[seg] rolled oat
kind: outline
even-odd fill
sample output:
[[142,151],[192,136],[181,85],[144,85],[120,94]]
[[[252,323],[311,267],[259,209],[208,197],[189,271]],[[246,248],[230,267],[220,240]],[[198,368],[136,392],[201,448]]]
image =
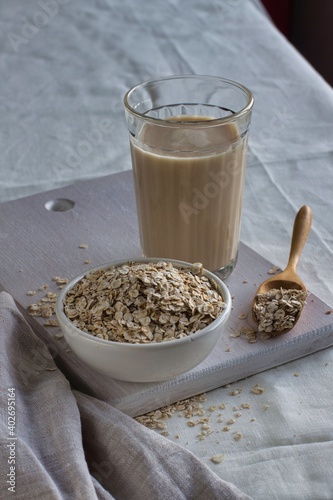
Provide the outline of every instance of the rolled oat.
[[307,292],[296,289],[285,290],[287,289],[279,288],[281,289],[272,289],[265,293],[257,294],[253,309],[254,315],[258,324],[258,331],[268,333],[272,335],[281,333],[285,330],[292,329],[306,302]]
[[64,301],[64,312],[76,327],[92,335],[108,340],[126,343],[144,343],[168,341],[188,336],[205,327],[217,318],[225,307],[225,303],[215,287],[203,273],[203,267],[197,263],[191,268],[176,269],[172,264],[161,261],[157,263],[140,263],[130,262],[121,266],[91,272],[82,279],[68,292]]

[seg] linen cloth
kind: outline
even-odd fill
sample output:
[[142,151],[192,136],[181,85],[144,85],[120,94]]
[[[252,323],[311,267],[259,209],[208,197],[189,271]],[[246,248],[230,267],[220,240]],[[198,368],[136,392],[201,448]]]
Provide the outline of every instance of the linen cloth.
[[[10,498],[42,500],[65,499],[71,500],[116,499],[142,500],[146,499],[243,500],[251,499],[231,484],[223,481],[190,452],[149,430],[129,417],[107,404],[83,394],[71,390],[69,382],[57,368],[48,349],[36,336],[17,309],[13,300],[7,292],[0,292],[1,413],[0,498]],[[15,389],[15,419],[14,430],[8,431],[8,389]],[[13,459],[15,468],[14,491],[7,488],[13,487],[8,476]],[[13,446],[11,455],[9,445]]]
[[[218,75],[239,81],[254,91],[255,103],[249,139],[250,149],[245,190],[242,229],[242,240],[264,257],[283,267],[289,251],[291,222],[298,208],[305,203],[313,208],[313,227],[298,267],[299,273],[309,289],[333,307],[333,232],[332,228],[333,198],[333,91],[275,28],[263,12],[258,1],[244,0],[157,0],[151,3],[140,0],[49,0],[54,7],[53,13],[41,16],[41,2],[33,0],[0,2],[0,25],[2,36],[0,67],[2,86],[0,98],[0,137],[2,153],[0,157],[0,198],[2,202],[78,181],[131,168],[128,141],[122,106],[122,97],[128,88],[146,79],[174,73],[192,73]],[[171,418],[168,424],[169,440],[179,442],[190,450],[222,478],[230,481],[257,500],[331,500],[333,496],[332,458],[333,426],[332,388],[333,382],[333,349],[326,350],[242,381],[240,385],[251,407],[253,422],[243,416],[239,427],[245,438],[237,444],[226,438],[218,445],[214,434],[199,444],[194,429],[188,428],[180,418]],[[222,388],[207,394],[207,405],[216,405],[228,398],[228,389]],[[212,464],[208,458],[221,450],[227,458],[219,464]],[[260,400],[250,391],[257,382],[266,389]],[[107,133],[90,135],[102,126],[108,118],[111,122]],[[93,485],[98,494],[103,494],[103,488],[96,480]],[[5,235],[0,234],[0,245],[6,244]],[[38,29],[28,28],[29,22],[34,22]],[[91,143],[84,150],[83,140]]]

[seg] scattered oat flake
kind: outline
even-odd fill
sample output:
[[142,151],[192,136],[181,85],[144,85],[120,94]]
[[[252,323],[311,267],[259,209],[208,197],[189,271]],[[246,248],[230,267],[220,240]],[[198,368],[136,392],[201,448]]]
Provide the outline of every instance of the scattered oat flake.
[[32,296],[36,295],[37,292],[32,290],[29,290],[27,293],[28,296]]
[[250,409],[252,405],[248,403],[242,403],[241,406],[242,409]]
[[227,347],[225,350],[225,352],[231,352],[231,347]]
[[84,261],[84,264],[91,264],[92,262],[92,260],[90,259],[88,259]]
[[[235,331],[229,336],[232,338],[236,338],[244,335],[247,339],[249,343],[253,343],[257,342],[257,334],[255,330],[250,326],[246,324],[242,326],[242,327]],[[243,319],[247,319],[245,318],[240,318]]]
[[49,291],[50,292],[45,293],[44,297],[41,300],[42,303],[55,303],[57,300],[57,294],[58,293]]
[[83,243],[79,245],[79,248],[84,249],[88,248],[88,245]]
[[248,318],[248,314],[247,313],[243,313],[239,315],[239,319],[242,319],[243,320]]
[[42,291],[46,290],[49,286],[48,284],[44,284],[40,286],[38,290],[41,291]]
[[240,388],[233,390],[229,393],[230,396],[234,396],[240,394],[242,391],[242,389]]
[[59,285],[63,285],[68,283],[70,279],[61,277],[56,276],[51,279]]
[[191,420],[187,422],[187,425],[190,427],[195,427],[193,426],[198,425],[193,421]]
[[210,458],[210,461],[216,464],[217,464],[221,463],[224,459],[224,455],[222,454],[218,454],[213,456]]
[[278,266],[273,266],[270,270],[269,268],[268,274],[273,274],[277,273],[280,269],[280,267]]
[[230,430],[230,427],[228,426],[226,426],[221,429],[225,432],[226,432]]
[[53,336],[58,340],[64,337],[62,333],[60,332],[57,333]]
[[[201,394],[182,401],[179,401],[175,403],[147,413],[147,414],[140,416],[134,418],[143,425],[151,429],[159,430],[159,422],[163,421],[163,423],[178,412],[178,416],[191,419],[187,422],[188,427],[193,427],[200,423],[203,424],[210,422],[208,417],[201,418],[198,420],[193,420],[194,416],[205,414],[205,412],[202,408],[202,403],[200,402],[206,400],[206,394]],[[166,429],[164,425],[164,430],[166,433]]]
[[57,320],[55,319],[50,319],[44,322],[44,326],[53,327],[59,327],[59,324]]
[[[28,311],[29,315],[34,316],[45,318],[51,318],[55,311],[55,306],[57,298],[57,294],[53,292],[47,292],[39,301],[38,303],[33,303],[28,306]],[[49,285],[45,285],[39,289],[45,290]],[[53,325],[48,325],[51,326]]]
[[40,303],[36,304],[32,304],[28,307],[28,311],[31,316],[36,316],[44,318],[49,318],[54,314],[55,310],[54,304],[47,304]]
[[333,310],[331,309],[329,310],[328,310],[324,313],[327,315],[329,315],[333,313]]
[[234,440],[239,441],[245,436],[241,433],[239,432],[238,432],[234,435]]
[[295,372],[293,375],[296,377],[297,377],[301,374],[299,372]]
[[257,384],[251,389],[251,391],[252,393],[257,394],[263,394],[265,392],[264,388],[263,388]]

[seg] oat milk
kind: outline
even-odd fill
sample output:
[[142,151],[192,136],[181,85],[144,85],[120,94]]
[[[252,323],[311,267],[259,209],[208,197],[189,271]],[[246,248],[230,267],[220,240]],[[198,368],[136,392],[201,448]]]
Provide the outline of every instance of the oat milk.
[[[171,119],[184,122],[183,127],[167,127],[145,124],[136,138],[131,138],[131,150],[140,232],[141,244],[144,256],[151,257],[172,258],[192,262],[201,262],[207,270],[216,271],[228,265],[236,259],[239,240],[246,158],[247,136],[240,138],[235,124],[230,123],[223,125],[205,127],[203,123],[211,118],[199,116],[179,116]],[[200,122],[195,124],[186,122]]]

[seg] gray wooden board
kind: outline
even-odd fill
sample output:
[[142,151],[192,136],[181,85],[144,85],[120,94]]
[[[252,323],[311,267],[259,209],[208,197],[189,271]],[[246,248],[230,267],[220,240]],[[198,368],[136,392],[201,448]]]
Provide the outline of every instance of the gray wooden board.
[[[140,254],[137,220],[131,171],[83,182],[70,186],[9,202],[0,205],[0,240],[1,250],[0,287],[12,295],[30,323],[47,345],[55,360],[75,388],[109,402],[132,416],[138,415],[176,401],[232,382],[333,345],[333,315],[324,314],[330,307],[312,294],[296,327],[283,336],[264,341],[259,339],[256,343],[249,343],[245,337],[231,338],[231,334],[247,322],[238,317],[243,313],[250,313],[251,302],[258,284],[265,279],[272,265],[244,244],[240,244],[238,264],[233,274],[226,282],[234,298],[234,305],[227,331],[208,358],[196,368],[178,378],[158,383],[133,383],[118,381],[92,371],[70,352],[63,339],[56,339],[57,329],[43,326],[45,320],[27,315],[26,310],[27,306],[43,297],[45,291],[40,291],[33,297],[27,295],[27,291],[36,290],[44,284],[49,284],[48,290],[58,290],[51,277],[58,276],[70,278],[92,267],[120,258],[132,258]],[[73,209],[61,212],[46,210],[45,203],[61,198],[70,199],[76,203]],[[36,370],[42,371],[45,360],[38,358],[36,362]],[[23,379],[28,380],[30,375],[18,366]],[[89,245],[86,249],[79,248],[81,244]],[[91,258],[91,266],[84,262]]]

